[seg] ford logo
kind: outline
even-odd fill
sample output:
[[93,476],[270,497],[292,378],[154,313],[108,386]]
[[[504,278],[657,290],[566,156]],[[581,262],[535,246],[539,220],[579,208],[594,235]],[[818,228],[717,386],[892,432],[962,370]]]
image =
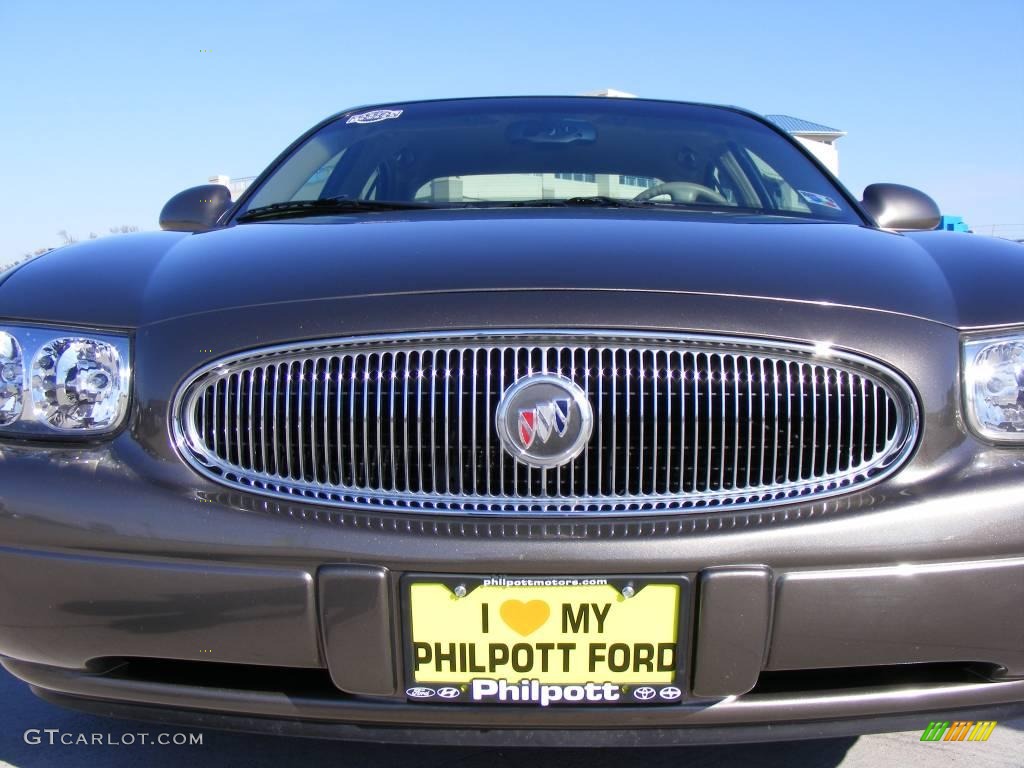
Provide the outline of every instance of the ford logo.
[[419,686],[407,689],[406,694],[408,697],[415,698],[429,698],[435,696],[435,691],[431,688]]
[[593,409],[584,391],[571,380],[557,375],[543,373],[527,376],[517,381],[504,392],[497,409],[496,422],[497,435],[506,451],[525,464],[538,468],[553,468],[568,463],[582,452],[591,435],[593,426]]

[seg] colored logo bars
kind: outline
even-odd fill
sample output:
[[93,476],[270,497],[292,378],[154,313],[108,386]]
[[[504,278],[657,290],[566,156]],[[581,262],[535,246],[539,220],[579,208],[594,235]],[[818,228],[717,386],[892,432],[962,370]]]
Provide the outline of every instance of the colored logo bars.
[[520,410],[518,423],[520,440],[525,449],[529,449],[536,439],[545,444],[554,430],[561,437],[565,436],[569,421],[570,407],[570,399],[558,399],[545,403],[538,404],[533,408]]
[[997,721],[955,721],[951,723],[947,721],[932,721],[925,729],[920,740],[933,742],[942,741],[987,741],[996,725]]

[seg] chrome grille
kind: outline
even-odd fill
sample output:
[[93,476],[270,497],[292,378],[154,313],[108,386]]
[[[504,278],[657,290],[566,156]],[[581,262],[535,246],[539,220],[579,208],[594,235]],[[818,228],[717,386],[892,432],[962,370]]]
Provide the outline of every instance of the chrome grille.
[[[917,429],[917,409],[910,389],[898,376],[857,356],[805,347],[719,337],[507,333],[359,338],[259,351],[221,361],[193,376],[175,399],[174,437],[184,457],[201,472],[229,485],[341,505],[482,513],[623,514],[782,503],[796,498],[829,495],[873,482],[895,470],[912,448]],[[547,470],[528,467],[504,451],[495,434],[495,414],[501,394],[518,379],[542,371],[572,378],[585,392],[594,410],[594,431],[583,453],[565,466]]]

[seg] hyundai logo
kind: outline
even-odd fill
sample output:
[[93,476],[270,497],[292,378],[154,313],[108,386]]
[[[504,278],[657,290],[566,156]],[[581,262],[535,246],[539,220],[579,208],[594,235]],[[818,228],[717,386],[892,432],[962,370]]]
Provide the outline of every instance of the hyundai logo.
[[568,463],[582,452],[591,435],[593,424],[593,410],[585,392],[571,380],[557,375],[542,373],[527,376],[517,381],[504,392],[497,409],[497,433],[503,446],[510,454],[529,466],[540,468],[553,468]]

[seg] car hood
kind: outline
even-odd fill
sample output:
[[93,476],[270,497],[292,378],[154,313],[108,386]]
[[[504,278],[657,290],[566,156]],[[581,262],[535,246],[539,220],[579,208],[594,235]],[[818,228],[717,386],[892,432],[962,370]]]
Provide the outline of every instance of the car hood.
[[846,224],[622,209],[580,210],[511,210],[507,209],[376,213],[246,224],[197,235],[157,232],[107,238],[57,250],[14,271],[0,285],[0,316],[14,319],[131,328],[184,316],[262,304],[421,293],[563,290],[638,291],[753,297],[786,302],[824,303],[913,316],[961,328],[1024,322],[1018,287],[1024,283],[1024,249],[1017,244],[976,236],[937,232],[902,235]]

